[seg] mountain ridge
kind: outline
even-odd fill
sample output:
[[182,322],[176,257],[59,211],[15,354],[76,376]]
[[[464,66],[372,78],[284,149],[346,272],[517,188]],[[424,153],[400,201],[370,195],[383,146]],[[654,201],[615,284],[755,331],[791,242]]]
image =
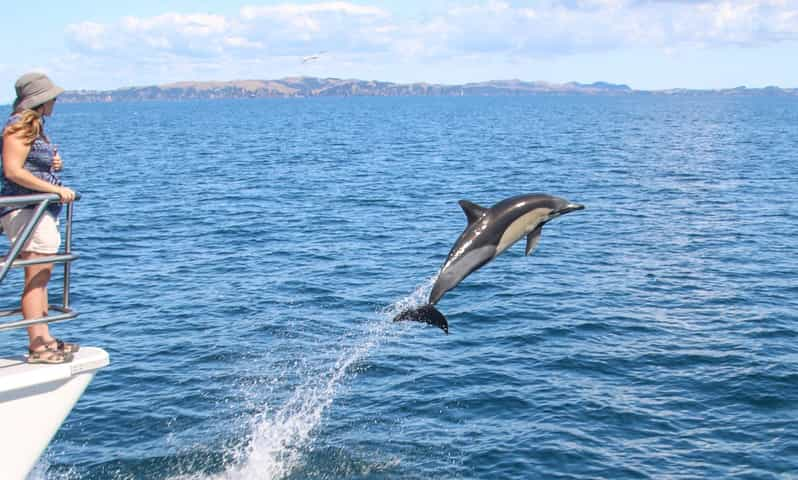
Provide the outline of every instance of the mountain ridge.
[[184,81],[158,85],[135,87],[125,87],[112,90],[70,90],[59,96],[59,101],[71,103],[160,100],[222,99],[229,98],[295,98],[325,96],[526,96],[535,95],[611,95],[616,96],[639,95],[667,95],[690,96],[713,95],[736,96],[798,96],[798,88],[787,89],[773,86],[761,88],[738,87],[725,89],[694,89],[636,90],[626,85],[599,81],[587,84],[578,82],[556,83],[541,81],[525,81],[518,79],[495,80],[454,85],[437,84],[422,82],[404,84],[384,81],[334,78],[306,77],[302,76],[268,80],[194,81]]

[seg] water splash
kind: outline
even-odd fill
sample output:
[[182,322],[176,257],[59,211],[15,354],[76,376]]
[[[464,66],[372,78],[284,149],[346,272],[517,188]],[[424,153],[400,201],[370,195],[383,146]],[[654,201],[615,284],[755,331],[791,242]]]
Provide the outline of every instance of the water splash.
[[26,478],[26,480],[78,480],[79,476],[73,467],[55,472],[51,470],[52,460],[55,456],[52,450],[48,448],[43,455]]
[[[233,454],[234,460],[224,473],[207,478],[211,480],[248,480],[279,479],[288,476],[301,462],[302,457],[314,440],[314,432],[321,422],[325,411],[330,407],[353,365],[365,358],[370,352],[387,339],[401,331],[390,320],[401,311],[424,304],[434,281],[434,277],[415,290],[412,294],[379,311],[377,320],[370,323],[361,338],[356,338],[352,345],[344,348],[337,354],[337,361],[322,375],[308,375],[279,408],[273,411],[267,405],[251,420],[251,437],[248,443]],[[187,480],[192,477],[182,476],[173,480]]]
[[380,311],[380,315],[386,318],[393,318],[400,313],[409,309],[418,307],[428,303],[429,293],[438,277],[437,274],[430,278],[423,284],[415,289],[413,293],[405,298],[394,303]]

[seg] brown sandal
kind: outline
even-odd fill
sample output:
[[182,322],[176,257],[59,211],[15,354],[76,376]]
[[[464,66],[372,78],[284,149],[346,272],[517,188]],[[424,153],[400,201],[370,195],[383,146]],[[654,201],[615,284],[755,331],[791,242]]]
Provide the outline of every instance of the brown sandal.
[[67,353],[75,353],[79,351],[80,347],[78,343],[73,343],[65,342],[57,338],[53,337],[52,341],[46,342],[48,345],[54,342],[56,343],[56,350],[60,352]]
[[29,355],[26,363],[37,364],[60,364],[72,362],[73,358],[71,353],[46,348],[42,350],[34,351],[29,348]]

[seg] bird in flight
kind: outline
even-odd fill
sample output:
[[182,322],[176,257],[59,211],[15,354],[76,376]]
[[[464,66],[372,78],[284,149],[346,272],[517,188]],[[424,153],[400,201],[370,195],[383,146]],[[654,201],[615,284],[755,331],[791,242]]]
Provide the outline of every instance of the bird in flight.
[[303,64],[311,62],[320,59],[322,55],[326,53],[326,51],[322,51],[315,54],[306,56],[303,57],[301,63]]

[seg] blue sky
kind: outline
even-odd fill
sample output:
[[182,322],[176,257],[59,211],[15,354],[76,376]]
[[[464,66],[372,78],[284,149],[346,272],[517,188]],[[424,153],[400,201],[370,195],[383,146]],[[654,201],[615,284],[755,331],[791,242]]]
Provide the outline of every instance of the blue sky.
[[[753,87],[767,86],[798,87],[798,0],[604,0],[338,1],[138,0],[131,2],[76,0],[65,2],[31,0],[4,6],[3,39],[0,45],[0,102],[12,101],[14,79],[28,71],[44,71],[66,89],[107,89],[194,80],[272,79],[298,75],[368,79],[402,82],[460,83],[496,79],[625,83],[638,89]],[[319,54],[317,59],[303,63],[302,57]]]

